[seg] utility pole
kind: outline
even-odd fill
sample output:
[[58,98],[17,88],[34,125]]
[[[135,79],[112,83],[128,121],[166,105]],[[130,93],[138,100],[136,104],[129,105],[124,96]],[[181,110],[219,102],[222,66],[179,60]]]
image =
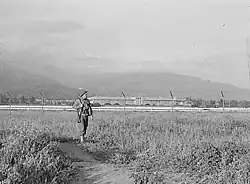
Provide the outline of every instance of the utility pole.
[[42,98],[42,114],[44,111],[44,107],[43,109],[44,103],[44,96],[41,90],[40,93],[40,94]]
[[[44,114],[44,105],[45,105],[45,92],[48,94],[48,91],[46,89],[43,88],[40,90],[40,94],[42,98],[42,114]],[[46,91],[44,92],[44,91]]]
[[224,94],[222,90],[221,93],[221,94],[223,106],[223,114],[224,112],[225,103],[224,98]]
[[28,96],[28,111],[30,111],[30,106],[31,102],[30,98],[32,97]]
[[9,114],[11,120],[12,112],[12,99],[13,99],[11,94],[8,92],[7,91],[7,95],[10,97],[9,102]]
[[124,123],[126,123],[126,97],[123,91],[122,94],[124,98]]
[[171,103],[172,112],[173,114],[174,102],[174,97],[172,91],[170,89],[170,93],[172,100],[172,105]]

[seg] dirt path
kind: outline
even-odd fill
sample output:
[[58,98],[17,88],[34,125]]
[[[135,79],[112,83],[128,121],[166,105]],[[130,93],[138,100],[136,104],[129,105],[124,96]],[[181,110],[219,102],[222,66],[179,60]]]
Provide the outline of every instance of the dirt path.
[[120,168],[116,168],[113,166],[109,164],[104,164],[97,160],[95,157],[88,153],[86,153],[79,148],[76,144],[72,143],[61,143],[61,147],[62,151],[66,152],[69,156],[75,160],[75,164],[79,166],[80,168],[80,180],[78,181],[73,182],[73,184],[111,184],[115,183],[120,184],[132,184],[134,183],[133,179],[128,176],[130,176],[130,172],[128,170]]

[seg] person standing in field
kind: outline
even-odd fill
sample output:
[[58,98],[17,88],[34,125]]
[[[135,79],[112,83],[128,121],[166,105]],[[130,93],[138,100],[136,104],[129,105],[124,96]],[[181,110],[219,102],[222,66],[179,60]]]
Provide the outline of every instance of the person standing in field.
[[73,105],[73,108],[77,110],[77,121],[80,125],[80,138],[82,143],[84,141],[84,137],[86,134],[86,133],[88,126],[88,117],[91,116],[92,121],[93,119],[93,113],[90,102],[87,97],[87,92],[89,91],[85,91],[78,97],[80,98],[76,99]]

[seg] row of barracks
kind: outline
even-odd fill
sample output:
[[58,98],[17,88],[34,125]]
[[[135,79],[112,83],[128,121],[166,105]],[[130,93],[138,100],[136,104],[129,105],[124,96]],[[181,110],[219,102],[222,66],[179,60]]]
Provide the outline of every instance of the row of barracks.
[[[126,105],[133,105],[144,106],[142,105],[149,106],[173,106],[171,105],[180,106],[192,106],[191,101],[190,101],[186,99],[175,99],[158,97],[126,97]],[[92,103],[97,103],[101,105],[123,105],[125,100],[124,99],[123,97],[107,97],[96,96],[92,97],[88,97],[91,102]]]

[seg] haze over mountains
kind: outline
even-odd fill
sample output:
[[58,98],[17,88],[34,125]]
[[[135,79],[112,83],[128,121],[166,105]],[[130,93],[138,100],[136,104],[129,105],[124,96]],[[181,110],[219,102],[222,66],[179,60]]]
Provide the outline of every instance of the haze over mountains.
[[228,99],[246,100],[250,99],[250,95],[249,90],[239,88],[229,84],[208,81],[193,77],[165,72],[146,71],[144,72],[126,72],[122,73],[116,72],[106,72],[101,73],[93,72],[94,73],[88,72],[80,74],[68,72],[55,66],[50,66],[48,63],[44,65],[31,65],[35,63],[29,63],[18,65],[14,62],[11,64],[5,63],[2,71],[0,74],[0,91],[4,92],[8,91],[15,96],[18,95],[28,95],[40,96],[39,91],[43,88],[47,89],[48,93],[47,97],[62,98],[75,98],[76,94],[77,88],[81,88],[89,90],[89,95],[121,96],[121,91],[125,92],[129,96],[140,96],[169,97],[169,90],[172,90],[174,94],[177,98],[184,98],[190,96],[193,98],[212,99],[220,99],[220,90],[223,90],[227,100]]
[[[0,86],[1,91],[9,90],[14,94],[38,92],[41,86],[47,86],[52,96],[58,95],[56,91],[63,89],[75,97],[75,88],[87,88],[92,94],[101,95],[120,95],[122,91],[134,96],[140,95],[168,97],[170,88],[178,98],[188,96],[216,99],[220,97],[220,90],[224,90],[226,98],[239,99],[249,99],[248,90],[239,88],[248,88],[248,67],[250,48],[246,48],[246,37],[249,37],[250,21],[249,0],[222,0],[218,1],[212,0],[191,0],[182,2],[174,0],[116,0],[95,1],[83,0],[24,0],[20,1],[16,0],[0,0],[0,62],[5,62],[5,72],[1,73]],[[209,80],[229,84],[221,84],[207,81]]]
[[[227,58],[220,55],[210,56],[207,62],[200,62],[199,57],[191,61],[179,59],[174,61],[169,65],[163,62],[151,60],[140,62],[135,61],[131,62],[120,62],[116,60],[99,56],[84,52],[77,56],[72,50],[68,52],[62,46],[53,48],[52,44],[47,47],[40,45],[35,45],[26,49],[24,48],[14,51],[3,48],[1,50],[2,55],[1,62],[3,65],[3,70],[0,74],[0,91],[4,92],[8,91],[15,96],[20,94],[29,96],[31,95],[40,96],[39,92],[42,88],[46,88],[49,93],[49,97],[60,98],[75,98],[77,89],[78,88],[88,89],[91,95],[121,96],[121,91],[125,92],[129,96],[154,96],[169,97],[169,90],[172,90],[174,94],[177,98],[183,98],[189,96],[193,98],[212,99],[220,99],[220,91],[223,90],[227,99],[248,100],[250,96],[249,90],[240,88],[229,84],[215,82],[216,81],[223,81],[223,77],[219,77],[226,74],[232,78],[232,84],[240,80],[247,82],[247,68],[243,66],[246,64],[243,54],[238,54],[232,53],[228,54],[232,62],[226,63]],[[214,79],[213,83],[206,79],[198,78],[199,76]],[[236,63],[237,59],[242,62]],[[192,76],[188,75],[192,73]]]
[[49,98],[53,97],[58,98],[70,98],[74,97],[75,90],[69,87],[65,86],[61,84],[57,81],[51,78],[47,77],[43,75],[35,74],[31,73],[26,70],[23,70],[16,66],[11,65],[7,64],[4,64],[3,68],[1,69],[0,76],[0,93],[4,93],[8,92],[15,97],[20,95],[29,96],[36,96],[36,97],[40,96],[40,91],[45,88],[48,94],[45,98],[49,97]]

